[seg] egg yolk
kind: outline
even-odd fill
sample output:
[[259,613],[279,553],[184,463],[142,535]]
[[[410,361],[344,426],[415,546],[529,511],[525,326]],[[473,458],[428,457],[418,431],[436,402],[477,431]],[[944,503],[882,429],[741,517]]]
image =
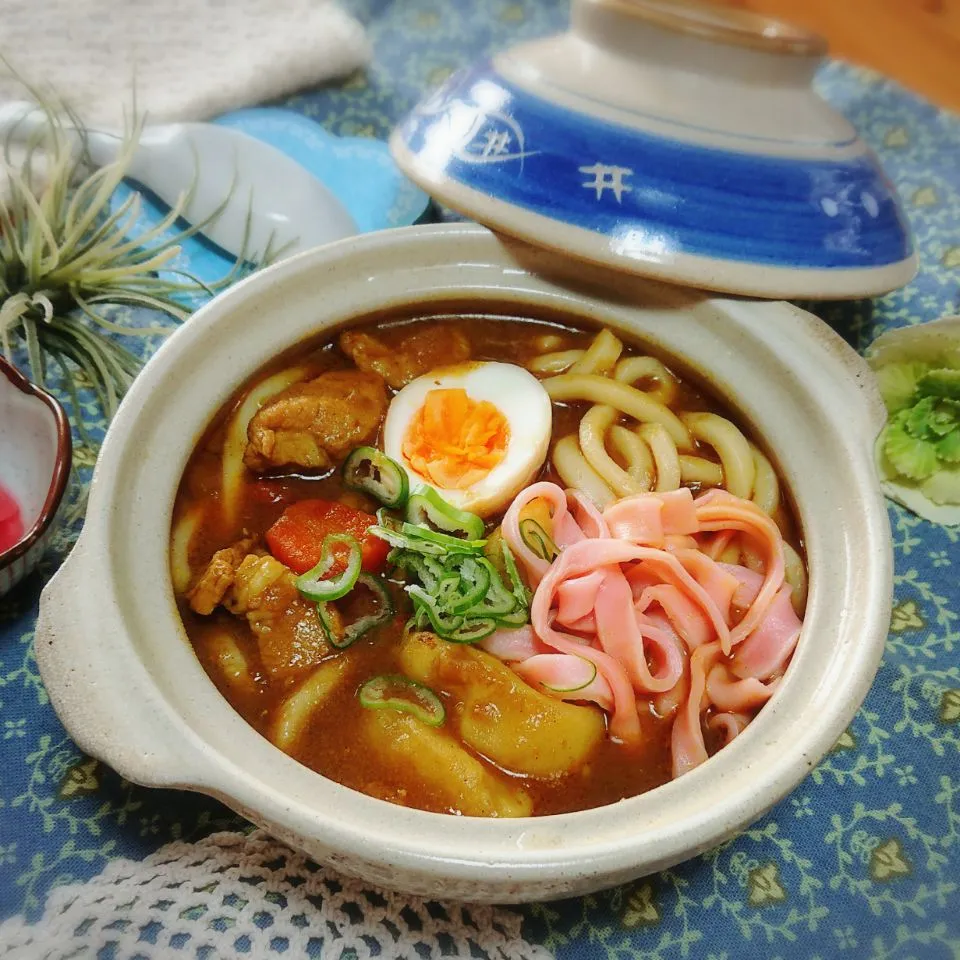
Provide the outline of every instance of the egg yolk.
[[402,443],[402,453],[414,471],[438,488],[464,489],[479,481],[504,459],[509,439],[509,426],[503,414],[489,401],[474,401],[463,388],[431,390],[409,424]]

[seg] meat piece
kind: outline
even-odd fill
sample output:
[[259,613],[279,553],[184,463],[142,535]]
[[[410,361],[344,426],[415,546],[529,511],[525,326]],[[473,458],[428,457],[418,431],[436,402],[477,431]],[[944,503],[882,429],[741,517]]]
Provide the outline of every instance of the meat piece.
[[355,446],[373,438],[383,418],[387,405],[387,396],[383,378],[375,373],[359,371],[331,371],[306,382],[295,384],[268,401],[252,418],[247,431],[248,443],[244,456],[245,465],[256,472],[283,466],[325,469]]
[[235,572],[249,552],[254,542],[253,537],[239,541],[233,545],[215,552],[208,565],[195,584],[186,594],[190,607],[200,615],[209,615],[219,605],[234,581]]
[[215,553],[207,568],[187,596],[193,610],[208,616],[220,603],[234,615],[245,617],[258,644],[262,664],[270,676],[283,679],[297,675],[319,663],[331,651],[314,605],[303,599],[296,588],[296,573],[263,551],[251,551],[255,539],[249,538]]
[[263,666],[271,677],[281,679],[298,675],[306,669],[316,666],[331,651],[316,610],[316,605],[303,599],[296,587],[296,575],[287,567],[269,555],[259,556],[250,553],[235,571],[234,582],[224,598],[224,604],[231,613],[245,616],[257,641]]
[[437,367],[463,362],[469,359],[471,352],[469,341],[460,329],[449,323],[437,323],[422,326],[404,338],[398,346],[388,345],[373,335],[361,332],[347,331],[340,335],[339,348],[352,359],[360,370],[375,372],[384,378],[391,388],[399,389],[421,375]]

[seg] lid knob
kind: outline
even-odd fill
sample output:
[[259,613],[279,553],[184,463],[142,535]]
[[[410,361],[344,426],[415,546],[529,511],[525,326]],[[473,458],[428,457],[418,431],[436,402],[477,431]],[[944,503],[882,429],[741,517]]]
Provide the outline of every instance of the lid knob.
[[826,41],[817,34],[791,24],[747,10],[695,0],[572,0],[572,25],[574,32],[602,45],[620,36],[622,30],[643,24],[717,44],[750,48],[768,53],[821,58],[827,51]]

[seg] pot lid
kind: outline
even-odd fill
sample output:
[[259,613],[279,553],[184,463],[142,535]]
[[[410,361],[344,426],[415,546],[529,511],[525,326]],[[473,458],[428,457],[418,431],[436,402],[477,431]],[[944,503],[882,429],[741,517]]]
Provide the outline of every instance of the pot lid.
[[405,173],[444,204],[492,228],[579,259],[688,286],[772,298],[840,298],[879,295],[907,283],[917,271],[917,257],[894,188],[852,126],[814,93],[810,84],[825,47],[820,37],[764,17],[688,0],[574,0],[568,32],[518,46],[453,76],[409,115],[390,139],[394,156]]

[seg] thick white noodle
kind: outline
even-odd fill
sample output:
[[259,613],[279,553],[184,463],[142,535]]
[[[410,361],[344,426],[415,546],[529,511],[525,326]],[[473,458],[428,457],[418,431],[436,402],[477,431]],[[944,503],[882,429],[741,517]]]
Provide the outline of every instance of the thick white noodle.
[[570,368],[584,355],[585,351],[581,349],[572,349],[570,350],[545,353],[538,356],[529,361],[528,369],[536,373],[560,373]]
[[579,428],[579,440],[582,453],[587,461],[619,498],[644,492],[643,485],[616,463],[607,451],[605,444],[608,431],[619,413],[611,407],[602,405],[593,405],[581,420]]
[[692,438],[685,425],[669,408],[641,391],[622,382],[601,376],[568,373],[545,380],[542,384],[554,402],[583,401],[611,406],[642,423],[658,423],[667,430],[676,446],[685,452],[692,451]]
[[558,334],[543,334],[535,338],[534,343],[536,349],[540,351],[551,351],[555,350],[563,344],[563,337]]
[[175,525],[171,538],[170,562],[171,576],[175,593],[182,594],[189,588],[193,576],[189,560],[191,542],[204,517],[205,508],[204,504],[194,504],[180,517]]
[[750,447],[755,468],[755,479],[752,499],[764,512],[771,516],[776,512],[780,502],[779,483],[775,472],[769,459],[751,443]]
[[682,414],[681,419],[696,439],[713,447],[719,457],[722,464],[726,488],[731,494],[748,500],[753,491],[756,470],[750,445],[740,430],[727,419],[713,413],[697,412]]
[[699,456],[685,455],[679,455],[682,483],[695,483],[707,487],[723,487],[724,477],[722,465]]
[[615,424],[608,430],[608,438],[611,449],[620,456],[626,465],[627,473],[637,481],[644,492],[649,491],[653,485],[656,471],[654,461],[649,448],[645,442],[637,433],[619,424]]
[[672,404],[677,394],[678,382],[672,373],[657,359],[647,356],[622,358],[616,365],[614,375],[615,379],[633,386],[640,380],[655,380],[657,385],[654,389],[642,391],[652,398],[666,405]]
[[802,616],[806,605],[808,586],[808,578],[805,566],[797,551],[788,543],[784,542],[785,579],[791,588],[791,600],[798,615]]
[[219,630],[212,636],[208,635],[205,641],[206,647],[221,674],[230,686],[237,689],[252,691],[255,685],[249,670],[249,665],[234,637],[225,630]]
[[305,728],[313,714],[339,685],[347,674],[349,663],[348,658],[338,657],[322,663],[282,704],[274,722],[271,739],[280,748],[286,750],[292,746]]
[[556,443],[552,456],[553,464],[565,487],[578,489],[592,500],[599,508],[604,508],[615,499],[613,492],[584,458],[576,435],[570,434]]
[[606,374],[613,369],[623,349],[623,343],[613,334],[605,328],[594,339],[584,354],[571,368],[571,372],[577,374]]
[[656,466],[656,478],[654,489],[659,493],[678,489],[681,482],[681,468],[676,445],[670,434],[660,423],[644,423],[638,429],[638,433],[651,450]]

